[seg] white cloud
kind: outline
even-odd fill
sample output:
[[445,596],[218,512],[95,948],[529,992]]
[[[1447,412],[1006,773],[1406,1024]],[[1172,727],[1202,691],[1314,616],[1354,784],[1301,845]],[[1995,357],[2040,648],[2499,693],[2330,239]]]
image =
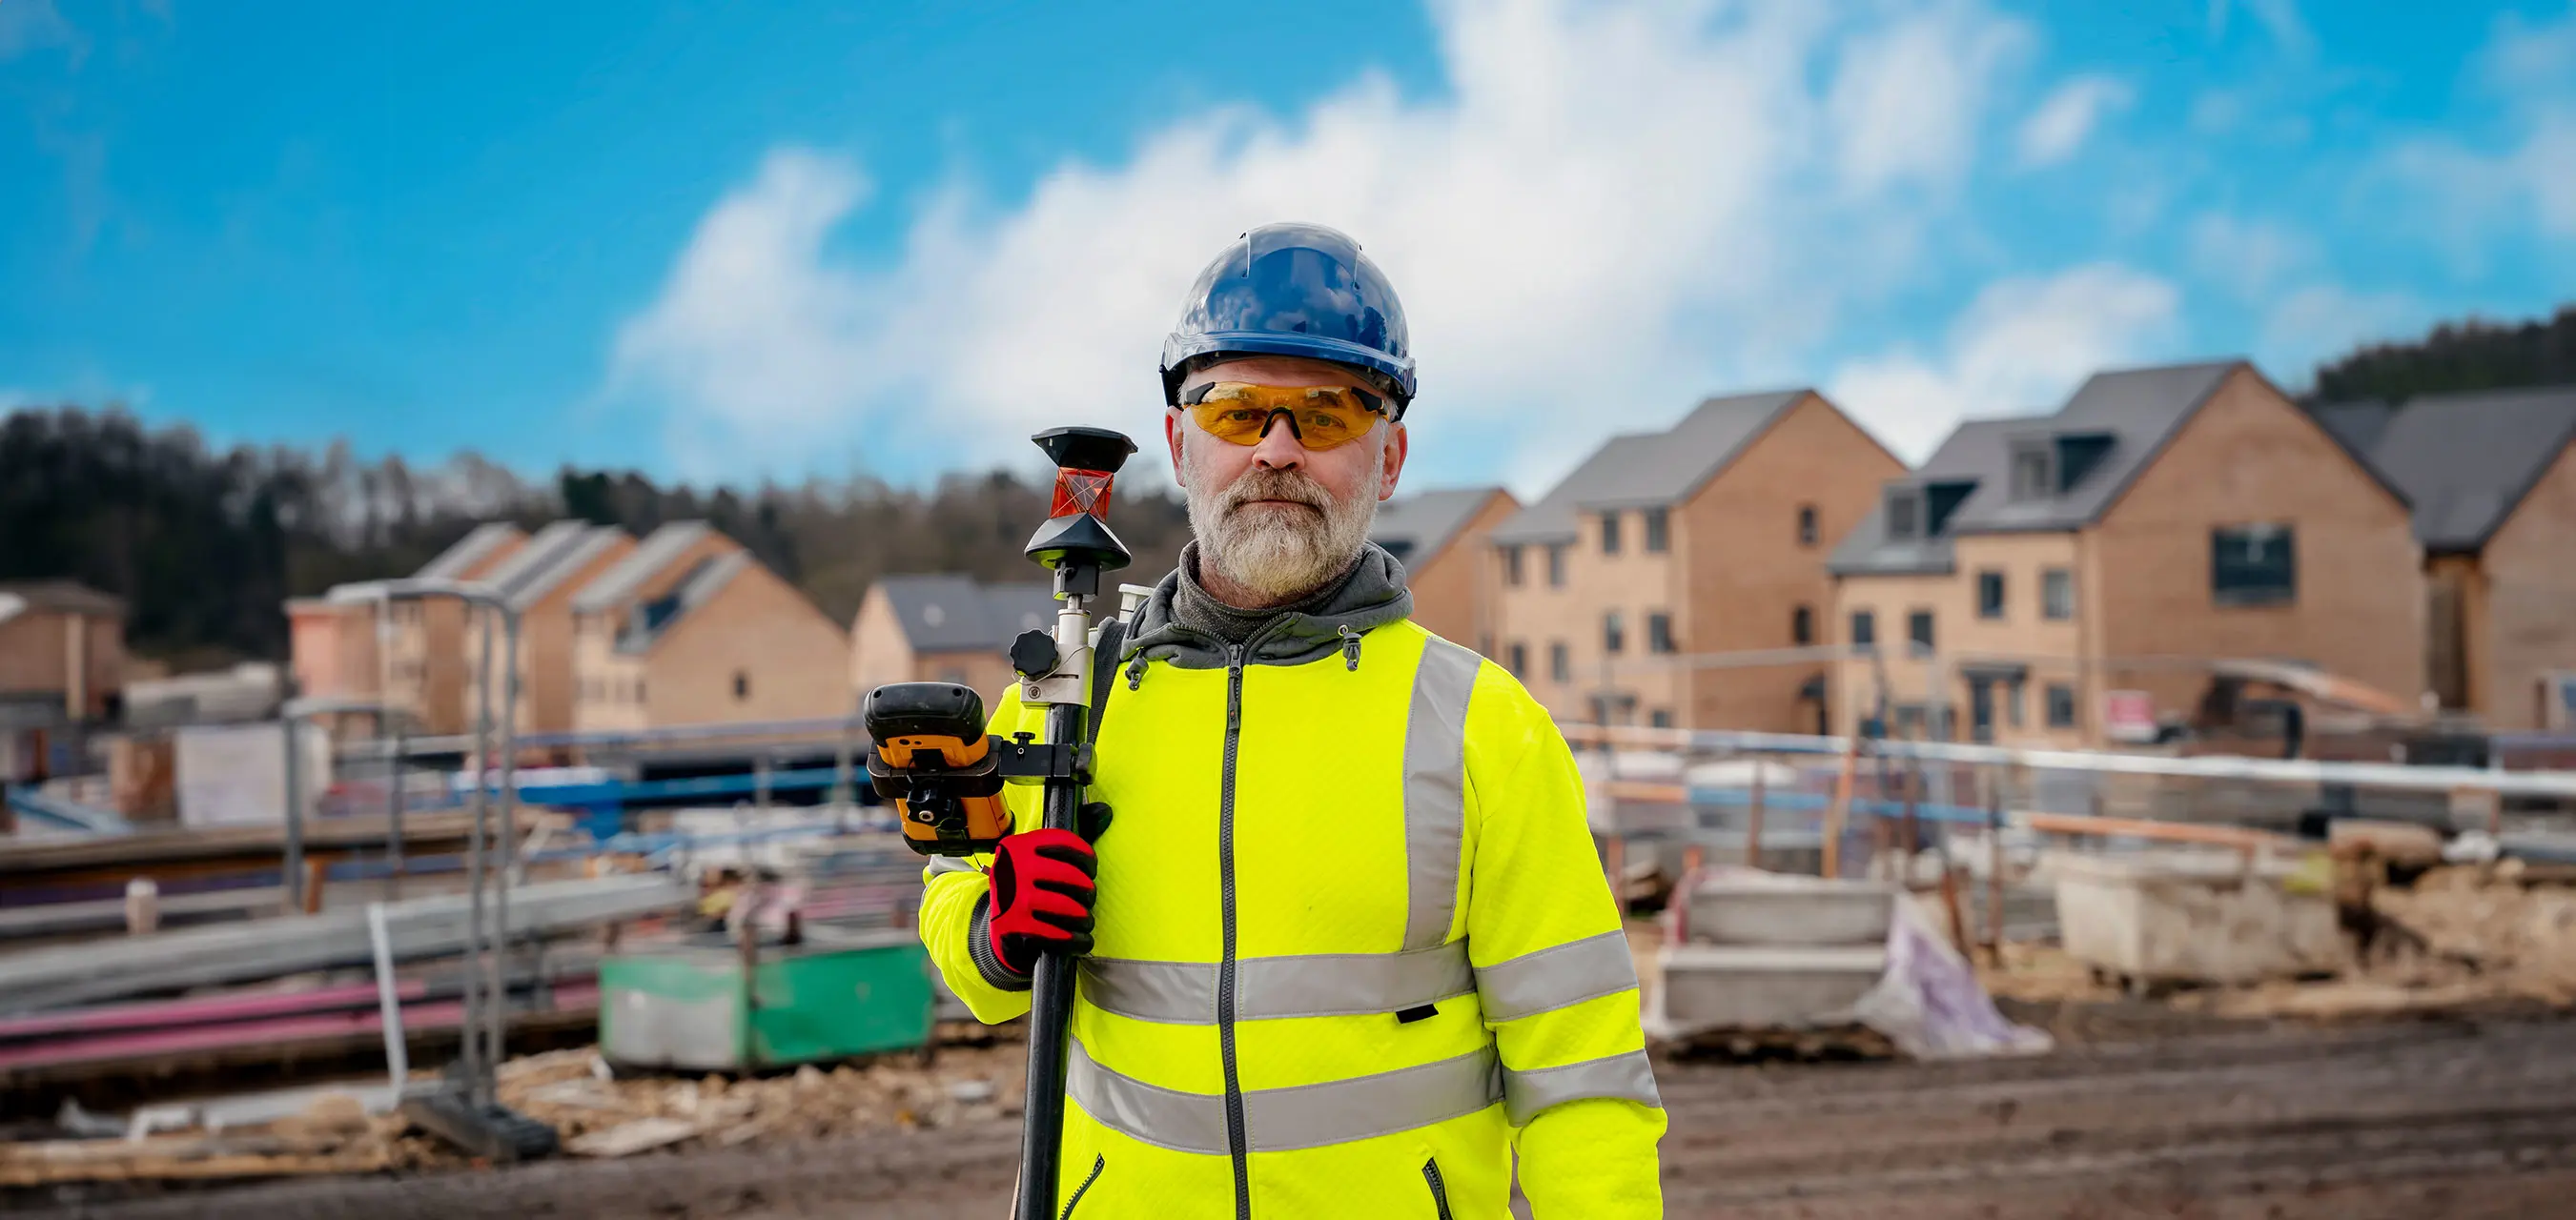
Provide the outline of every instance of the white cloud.
[[2426,313],[2417,301],[2402,293],[2359,293],[2335,284],[2315,284],[2288,293],[2270,309],[2262,325],[2260,355],[2265,365],[2291,384],[2304,384],[2317,361],[2332,357],[2367,341],[2392,338],[2419,329]]
[[2481,148],[2453,136],[2427,136],[2396,145],[2385,156],[2383,168],[2435,207],[2434,224],[2466,264],[2478,261],[2471,249],[2498,219],[2529,223],[2553,237],[2576,237],[2576,6],[2555,24],[2530,25],[2511,13],[2501,19],[2479,59],[2476,82],[2504,103],[2504,138]]
[[684,462],[798,464],[859,438],[876,461],[905,453],[943,462],[1022,458],[1028,430],[1091,421],[1140,433],[1155,426],[1157,349],[1201,263],[1245,228],[1274,219],[1315,219],[1357,235],[1404,292],[1425,387],[1413,421],[1425,478],[1506,477],[1530,490],[1572,465],[1600,434],[1668,422],[1701,392],[1799,374],[1855,297],[1878,298],[1911,281],[1952,206],[1938,187],[1969,172],[1992,83],[2030,36],[2020,23],[1958,0],[1895,0],[1840,18],[1802,0],[1733,4],[1459,0],[1434,8],[1449,93],[1408,99],[1381,78],[1363,78],[1288,119],[1236,108],[1202,114],[1146,135],[1123,165],[1062,164],[1008,210],[953,189],[924,208],[890,266],[857,268],[827,258],[825,236],[864,202],[860,171],[829,153],[782,150],[705,217],[659,294],[619,332],[606,390],[611,401],[659,406]]
[[2315,51],[2315,37],[2298,9],[2296,0],[2210,0],[2208,12],[2211,38],[2219,39],[2225,36],[2231,10],[2239,3],[2248,10],[2282,51],[2294,57],[2305,58]]
[[2073,79],[2052,92],[2022,124],[2017,141],[2021,163],[2026,166],[2044,166],[2062,162],[2078,151],[2104,115],[2126,109],[2134,100],[2133,90],[2124,81],[2102,76],[2086,76]]
[[8,0],[0,5],[0,60],[6,60],[32,50],[56,46],[69,47],[76,66],[87,50],[77,31],[61,16],[53,0]]
[[2180,294],[2168,281],[2117,264],[2097,263],[2070,269],[2049,277],[2012,278],[1989,285],[1953,325],[1943,350],[1931,360],[1905,353],[1851,362],[1832,379],[1827,393],[1906,459],[1917,462],[1929,454],[1962,417],[2019,414],[2053,409],[2085,377],[2101,368],[2141,362],[2171,340],[2178,322]]
[[2312,263],[2317,258],[2316,242],[2297,231],[2268,221],[2244,219],[2222,213],[2209,213],[2194,220],[2189,233],[2190,262],[2197,276],[2224,286],[2242,300],[2260,299],[2291,273]]

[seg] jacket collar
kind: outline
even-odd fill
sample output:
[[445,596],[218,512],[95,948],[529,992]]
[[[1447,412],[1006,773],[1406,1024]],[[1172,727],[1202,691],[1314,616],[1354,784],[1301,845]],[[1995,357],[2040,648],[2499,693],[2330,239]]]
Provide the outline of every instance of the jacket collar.
[[[1401,562],[1374,543],[1364,543],[1358,567],[1334,597],[1321,607],[1280,612],[1254,631],[1246,643],[1245,661],[1249,664],[1297,665],[1315,661],[1347,647],[1345,641],[1409,616],[1413,601]],[[1138,614],[1120,661],[1163,660],[1182,668],[1223,668],[1229,663],[1230,651],[1224,640],[1176,621],[1173,611],[1183,577],[1179,567],[1162,579]]]

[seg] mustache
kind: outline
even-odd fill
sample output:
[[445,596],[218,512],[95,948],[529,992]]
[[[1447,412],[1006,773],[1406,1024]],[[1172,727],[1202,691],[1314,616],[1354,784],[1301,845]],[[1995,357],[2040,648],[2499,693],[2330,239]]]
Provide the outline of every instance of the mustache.
[[1247,503],[1259,500],[1275,500],[1299,503],[1318,511],[1324,510],[1331,498],[1323,485],[1296,471],[1257,468],[1246,473],[1221,493],[1218,508],[1227,514]]

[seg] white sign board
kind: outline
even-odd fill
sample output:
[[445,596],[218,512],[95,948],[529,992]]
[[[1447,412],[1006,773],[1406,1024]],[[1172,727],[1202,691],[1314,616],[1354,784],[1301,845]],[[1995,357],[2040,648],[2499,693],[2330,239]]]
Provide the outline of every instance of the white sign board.
[[2158,734],[2152,697],[2149,692],[2133,690],[2110,690],[2103,693],[2103,723],[2106,739],[2117,742],[2136,743],[2154,742]]
[[[281,823],[285,804],[285,764],[282,729],[278,721],[252,724],[192,727],[178,731],[175,742],[175,783],[180,824],[198,827]],[[329,736],[322,726],[308,722],[301,726],[301,801],[306,818],[314,817],[331,773]]]

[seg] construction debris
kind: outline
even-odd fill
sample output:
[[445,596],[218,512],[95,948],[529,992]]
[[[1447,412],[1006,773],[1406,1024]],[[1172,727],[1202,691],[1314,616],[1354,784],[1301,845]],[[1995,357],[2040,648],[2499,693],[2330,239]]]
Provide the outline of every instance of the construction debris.
[[[337,966],[363,965],[373,960],[366,911],[355,909],[44,948],[0,955],[0,1013],[23,1013],[229,982],[272,978]],[[543,935],[632,919],[681,907],[693,896],[687,885],[666,875],[639,875],[530,884],[512,892],[507,930],[512,937]],[[386,905],[386,928],[395,961],[458,954],[466,945],[468,901],[465,895],[444,895]]]

